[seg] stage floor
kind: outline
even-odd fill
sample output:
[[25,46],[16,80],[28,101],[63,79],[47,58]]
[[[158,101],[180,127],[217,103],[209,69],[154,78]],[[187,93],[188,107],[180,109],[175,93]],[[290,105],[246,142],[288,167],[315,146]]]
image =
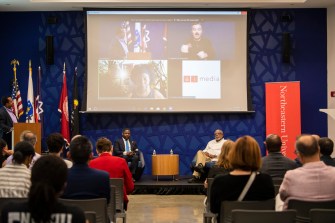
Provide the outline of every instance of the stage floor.
[[133,194],[155,194],[162,195],[185,194],[205,194],[203,183],[188,183],[188,180],[193,176],[178,176],[174,178],[174,180],[172,176],[160,176],[157,181],[156,176],[144,175],[139,181],[135,182],[135,188]]

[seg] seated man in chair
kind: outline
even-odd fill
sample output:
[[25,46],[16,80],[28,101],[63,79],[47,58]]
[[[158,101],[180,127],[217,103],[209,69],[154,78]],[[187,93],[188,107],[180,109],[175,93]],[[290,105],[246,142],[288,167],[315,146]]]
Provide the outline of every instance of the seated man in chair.
[[143,157],[142,153],[138,148],[136,141],[132,141],[130,137],[131,137],[131,132],[129,128],[124,128],[122,131],[122,138],[117,139],[114,144],[114,146],[113,155],[121,157],[125,159],[127,163],[130,163],[129,167],[131,174],[132,172],[133,179],[134,181],[139,180],[143,172],[145,166]]
[[224,135],[222,130],[219,129],[215,130],[214,135],[215,139],[209,141],[205,149],[203,150],[199,150],[196,155],[192,162],[192,166],[190,167],[194,170],[193,173],[193,177],[187,182],[192,183],[198,183],[202,182],[206,179],[205,172],[205,167],[210,168],[215,164],[221,151],[221,148],[224,142],[225,141],[223,137]]

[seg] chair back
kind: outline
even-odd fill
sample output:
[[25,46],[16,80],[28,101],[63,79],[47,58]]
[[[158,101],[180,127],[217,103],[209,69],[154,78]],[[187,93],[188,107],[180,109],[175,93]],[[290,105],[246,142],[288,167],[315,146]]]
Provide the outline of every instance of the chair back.
[[97,198],[95,199],[59,199],[60,202],[66,205],[71,205],[76,206],[80,208],[85,212],[87,211],[96,213],[96,223],[108,223],[109,221],[108,215],[107,212],[107,202],[106,198]]
[[275,194],[276,196],[279,192],[279,189],[281,184],[283,180],[282,178],[272,178],[272,179],[274,186],[275,190]]
[[295,223],[296,214],[296,210],[279,211],[271,210],[245,210],[235,209],[237,210],[232,210],[232,223],[248,223],[252,222],[263,223]]
[[124,209],[124,202],[123,198],[124,194],[123,185],[124,183],[123,178],[110,178],[110,185],[115,186],[115,218],[122,218],[123,223],[126,223],[126,213]]
[[116,222],[116,186],[110,184],[110,201],[107,208],[108,208],[108,214],[109,218],[112,222]]
[[334,223],[335,221],[335,209],[311,209],[310,212],[310,222],[313,223]]
[[275,199],[268,199],[270,200],[260,201],[224,201],[221,203],[220,216],[220,222],[223,223],[230,223],[232,222],[232,218],[231,214],[232,210],[238,209],[249,210],[275,210]]
[[86,222],[89,223],[96,223],[96,213],[92,211],[85,211],[84,214],[85,214]]
[[298,223],[306,223],[310,221],[310,217],[309,219],[311,209],[335,209],[335,200],[323,201],[306,201],[300,200],[292,199],[288,201],[288,209],[293,209],[297,210],[297,214],[296,221]]
[[110,185],[115,186],[115,192],[116,210],[119,211],[124,211],[124,199],[123,201],[124,193],[123,187],[124,181],[123,183],[123,178],[110,178]]
[[206,199],[205,209],[203,215],[203,223],[207,223],[216,222],[217,214],[212,213],[210,210],[210,201],[211,189],[214,178],[207,178],[207,186],[208,184],[207,193],[207,201]]

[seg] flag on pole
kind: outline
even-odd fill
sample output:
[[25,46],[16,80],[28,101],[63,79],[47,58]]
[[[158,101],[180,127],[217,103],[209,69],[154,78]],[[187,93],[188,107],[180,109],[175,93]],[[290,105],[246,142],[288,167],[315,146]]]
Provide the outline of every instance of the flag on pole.
[[124,21],[122,27],[125,29],[126,33],[125,42],[127,43],[128,47],[129,47],[132,42],[132,36],[131,32],[130,25],[129,21]]
[[24,111],[23,109],[22,100],[19,88],[18,82],[16,76],[16,65],[19,65],[19,61],[15,59],[11,61],[11,65],[13,65],[14,78],[13,81],[12,97],[13,105],[12,107],[13,111],[17,118],[18,119],[22,116]]
[[79,104],[78,95],[77,76],[77,68],[76,66],[75,71],[73,83],[73,99],[71,117],[71,135],[72,137],[79,134]]
[[35,122],[38,123],[43,121],[42,118],[43,109],[42,107],[43,105],[41,92],[40,88],[41,82],[41,69],[40,65],[38,69],[37,86],[37,95],[35,99]]
[[65,64],[64,62],[63,79],[63,83],[62,88],[59,105],[58,110],[61,114],[61,130],[60,132],[67,141],[70,142],[70,138],[69,121],[68,99],[67,87],[66,78]]
[[17,79],[16,78],[13,82],[12,97],[13,102],[13,106],[12,108],[14,113],[18,119],[22,116],[24,112],[22,103],[22,99],[21,96]]
[[35,113],[34,104],[35,106],[34,99],[34,92],[33,87],[32,74],[31,61],[29,61],[29,72],[28,83],[27,100],[26,118],[26,123],[35,123]]

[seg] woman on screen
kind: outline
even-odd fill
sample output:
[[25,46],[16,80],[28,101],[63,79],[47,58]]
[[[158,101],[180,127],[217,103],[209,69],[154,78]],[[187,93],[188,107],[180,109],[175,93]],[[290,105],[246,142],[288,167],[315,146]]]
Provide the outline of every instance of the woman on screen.
[[139,65],[135,65],[131,72],[131,80],[133,84],[132,94],[131,98],[145,98],[162,99],[166,99],[163,95],[159,90],[155,88],[153,70],[148,64],[141,64]]

